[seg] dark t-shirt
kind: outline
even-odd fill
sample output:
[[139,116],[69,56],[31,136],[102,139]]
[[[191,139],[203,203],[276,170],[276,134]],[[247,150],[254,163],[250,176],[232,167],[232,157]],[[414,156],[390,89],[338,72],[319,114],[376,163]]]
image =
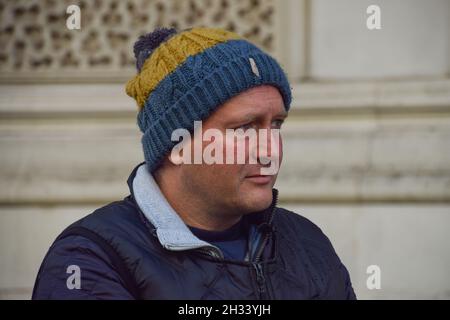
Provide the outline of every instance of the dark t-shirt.
[[209,243],[219,248],[223,253],[225,259],[240,260],[244,260],[247,249],[248,228],[245,219],[241,219],[236,224],[225,230],[221,231],[211,231],[188,226],[193,234],[200,239]]

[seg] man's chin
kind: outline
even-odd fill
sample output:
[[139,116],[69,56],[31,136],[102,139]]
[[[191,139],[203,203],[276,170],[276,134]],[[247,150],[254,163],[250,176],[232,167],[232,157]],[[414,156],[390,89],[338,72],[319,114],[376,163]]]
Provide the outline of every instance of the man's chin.
[[249,213],[254,212],[261,211],[269,207],[272,202],[272,195],[273,197],[272,190],[273,184],[270,183],[265,185],[256,185],[248,184],[243,188],[241,188],[241,194],[244,198],[244,201],[249,212]]

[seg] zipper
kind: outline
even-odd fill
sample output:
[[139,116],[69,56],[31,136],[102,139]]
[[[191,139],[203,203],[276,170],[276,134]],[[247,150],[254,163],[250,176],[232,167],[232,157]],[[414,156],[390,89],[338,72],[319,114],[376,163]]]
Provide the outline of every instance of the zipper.
[[[264,249],[269,238],[271,233],[269,230],[265,230],[263,239],[259,242],[252,264],[256,274],[256,279],[258,290],[258,294],[260,299],[267,299],[270,295],[267,285],[263,267],[262,263],[260,262]],[[276,190],[274,194],[273,193],[274,199],[270,211],[270,215],[268,220],[265,225],[265,226],[270,228],[273,218],[275,209],[278,199],[278,193]]]
[[253,262],[252,264],[254,268],[256,273],[256,277],[258,289],[259,298],[261,299],[265,298],[266,290],[266,281],[261,263],[257,262]]
[[253,258],[253,261],[256,262],[260,261],[266,244],[269,238],[269,232],[266,231],[263,238],[259,241],[257,249]]
[[[263,238],[258,244],[258,245],[257,249],[253,258],[255,262],[258,262],[261,258],[264,248],[270,236],[270,232],[266,230]],[[263,223],[266,228],[271,228],[272,221],[274,216],[275,208],[277,204],[278,200],[278,192],[279,191],[275,190],[273,195],[274,199],[270,209],[270,214],[267,222]]]

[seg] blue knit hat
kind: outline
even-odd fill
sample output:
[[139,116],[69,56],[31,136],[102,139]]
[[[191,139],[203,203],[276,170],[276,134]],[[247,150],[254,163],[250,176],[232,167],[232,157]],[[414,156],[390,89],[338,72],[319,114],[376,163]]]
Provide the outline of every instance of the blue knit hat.
[[178,142],[171,140],[172,132],[179,128],[184,128],[192,132],[194,128],[194,121],[204,120],[218,107],[234,96],[250,88],[265,84],[275,86],[281,93],[286,111],[291,107],[291,89],[286,74],[276,60],[256,46],[235,33],[223,29],[198,27],[186,29],[179,32],[175,29],[159,28],[152,32],[139,38],[134,47],[138,74],[127,83],[126,91],[128,95],[136,99],[139,109],[137,120],[140,129],[143,133],[142,142],[146,163],[150,173],[158,168],[164,158]]

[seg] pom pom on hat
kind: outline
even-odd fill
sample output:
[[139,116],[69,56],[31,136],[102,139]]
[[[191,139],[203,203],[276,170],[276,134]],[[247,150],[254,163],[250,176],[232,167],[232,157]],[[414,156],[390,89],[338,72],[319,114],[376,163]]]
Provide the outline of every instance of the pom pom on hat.
[[177,30],[174,28],[166,28],[156,28],[153,32],[140,36],[138,40],[135,42],[133,50],[136,60],[136,66],[140,73],[140,71],[145,61],[157,47],[171,36],[177,33]]

